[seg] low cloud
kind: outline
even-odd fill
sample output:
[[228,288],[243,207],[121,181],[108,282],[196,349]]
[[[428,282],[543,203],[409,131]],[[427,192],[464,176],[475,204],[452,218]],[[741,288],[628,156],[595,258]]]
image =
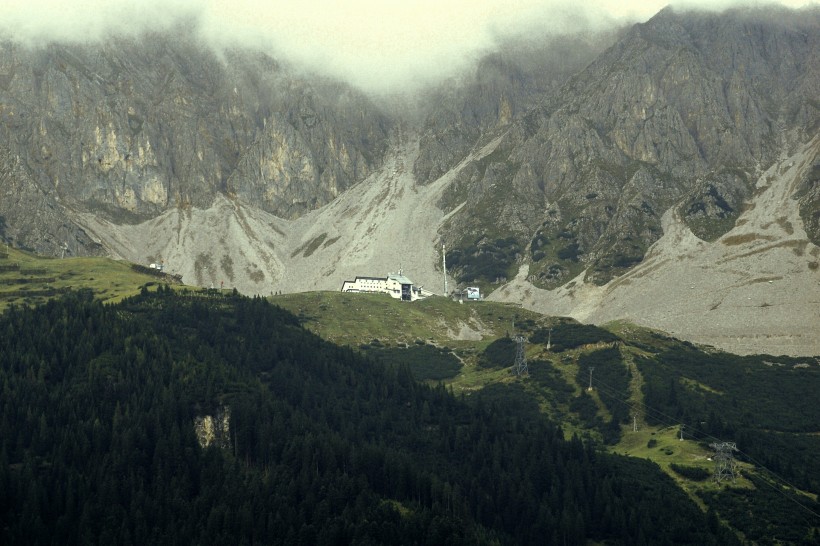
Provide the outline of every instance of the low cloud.
[[[149,30],[167,30],[182,21],[196,25],[203,37],[217,47],[241,46],[262,49],[293,64],[348,81],[371,92],[384,93],[405,90],[438,80],[467,68],[479,57],[509,38],[552,35],[578,31],[593,32],[614,25],[646,20],[668,3],[663,1],[624,1],[608,0],[584,3],[561,0],[445,0],[349,0],[342,2],[335,0],[150,0],[0,0],[0,33],[28,44],[51,42],[96,42],[113,35],[135,36]],[[689,0],[672,3],[683,8],[717,9],[715,1]],[[723,8],[751,2],[731,1],[718,4]],[[796,7],[808,2],[793,0],[782,3]]]
[[197,0],[0,0],[0,35],[34,46],[50,42],[93,43],[111,36],[137,36],[148,30],[160,31],[169,28],[183,18],[198,17],[207,2]]

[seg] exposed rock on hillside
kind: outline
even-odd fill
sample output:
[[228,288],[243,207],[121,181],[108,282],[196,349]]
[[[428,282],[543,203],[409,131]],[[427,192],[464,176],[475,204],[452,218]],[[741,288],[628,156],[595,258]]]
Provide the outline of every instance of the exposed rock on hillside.
[[230,426],[230,420],[231,412],[228,406],[218,408],[214,415],[197,416],[194,420],[194,430],[199,444],[202,448],[206,448],[212,445],[221,449],[227,450],[231,447]]
[[[447,243],[450,287],[479,283],[484,293],[503,287],[495,297],[592,321],[629,318],[736,349],[745,329],[761,337],[742,339],[748,350],[816,351],[809,338],[819,339],[815,292],[820,234],[820,189],[815,137],[820,129],[820,8],[798,11],[762,9],[710,14],[667,11],[606,41],[571,39],[544,47],[519,44],[483,59],[476,71],[431,91],[394,116],[343,84],[295,73],[267,56],[236,51],[217,56],[186,32],[137,40],[114,40],[102,46],[55,45],[32,50],[7,42],[0,44],[0,235],[17,245],[56,255],[67,242],[70,254],[107,253],[141,263],[159,262],[191,284],[233,287],[252,294],[340,288],[342,281],[360,275],[383,275],[399,269],[434,293],[443,291],[440,242]],[[689,296],[668,288],[694,278],[707,291],[726,295],[715,309],[689,306]],[[737,303],[735,286],[765,286],[776,285],[772,298]]]
[[545,39],[543,43],[530,41],[507,44],[503,50],[483,58],[477,65],[474,72],[426,92],[421,101],[424,105],[419,155],[414,163],[413,171],[419,183],[429,183],[455,167],[477,143],[482,135],[508,125],[565,83],[567,79],[587,66],[601,51],[615,40],[615,32],[598,34],[590,37],[574,36],[561,36]]
[[[69,209],[97,213],[119,224],[143,221],[173,207],[209,206],[217,193],[228,194],[283,217],[295,217],[325,203],[372,172],[382,160],[390,123],[365,97],[342,85],[317,79],[311,82],[297,78],[266,56],[236,50],[221,57],[183,31],[172,35],[151,35],[139,40],[113,40],[102,46],[50,45],[31,50],[9,42],[0,44],[0,154],[12,163],[2,170],[37,187],[28,191],[43,194]],[[15,233],[20,244],[46,252],[52,249],[44,240],[62,237],[46,222],[41,224],[42,236],[23,229]],[[11,215],[12,201],[0,201],[0,215]],[[52,207],[62,223],[69,223],[59,207]],[[14,183],[5,173],[3,187]],[[88,244],[76,236],[78,248]],[[84,254],[94,249],[76,249]]]
[[820,246],[820,157],[816,157],[810,168],[805,171],[798,191],[794,197],[799,199],[799,212],[809,239],[817,246]]
[[779,161],[756,180],[753,197],[746,203],[733,228],[712,243],[696,237],[684,222],[679,209],[670,209],[663,216],[663,235],[648,251],[643,261],[626,274],[602,286],[586,283],[582,275],[556,290],[548,291],[536,288],[526,278],[526,265],[520,276],[491,295],[493,299],[523,303],[526,307],[550,314],[569,315],[580,320],[601,323],[622,319],[671,332],[679,338],[713,345],[741,354],[757,353],[803,355],[820,355],[820,247],[809,240],[799,213],[795,197],[802,182],[820,157],[820,138],[816,138],[792,156]]
[[103,255],[107,253],[107,249],[89,237],[81,227],[67,220],[63,209],[55,192],[42,189],[22,166],[20,158],[12,156],[7,150],[0,150],[0,239],[19,247],[29,250],[36,250],[47,255],[60,255],[65,251],[69,255]]
[[[816,95],[820,80],[820,10],[730,12],[724,15],[677,13],[668,8],[646,23],[637,26],[543,104],[525,116],[498,147],[502,152],[469,171],[471,199],[451,222],[444,238],[462,253],[454,263],[460,279],[470,283],[476,278],[491,281],[502,272],[512,276],[519,263],[532,262],[528,273],[537,285],[551,287],[563,284],[583,269],[592,282],[604,283],[641,261],[648,247],[661,235],[661,215],[672,206],[680,206],[684,221],[703,239],[713,240],[731,228],[752,191],[751,180],[787,151],[816,134],[820,116]],[[520,249],[515,255],[493,252],[498,245]],[[480,263],[491,275],[483,275],[476,265]]]

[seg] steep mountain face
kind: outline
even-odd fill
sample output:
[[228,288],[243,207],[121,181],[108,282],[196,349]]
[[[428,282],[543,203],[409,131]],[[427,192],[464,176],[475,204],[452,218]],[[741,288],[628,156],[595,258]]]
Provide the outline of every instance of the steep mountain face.
[[820,353],[820,248],[811,241],[800,215],[800,207],[795,197],[820,158],[820,138],[816,137],[792,155],[776,162],[755,181],[752,194],[732,229],[711,243],[698,238],[685,223],[684,209],[672,207],[663,214],[663,236],[650,247],[642,262],[625,274],[599,287],[580,276],[558,289],[547,291],[536,288],[527,279],[529,265],[525,264],[515,279],[492,294],[491,299],[515,302],[547,314],[568,315],[587,322],[602,323],[622,319],[664,330],[682,338],[712,345],[741,354],[776,354],[815,355]]
[[515,120],[585,67],[602,51],[613,43],[618,35],[618,30],[584,36],[578,35],[551,37],[545,39],[510,43],[503,50],[484,57],[477,65],[474,72],[464,76],[457,81],[449,81],[425,93],[421,100],[423,119],[419,129],[420,137],[419,153],[413,165],[413,173],[420,184],[432,182],[455,167],[470,151],[483,134],[496,132],[507,127]]
[[54,193],[43,189],[37,184],[33,175],[23,164],[20,156],[13,155],[7,150],[0,150],[0,238],[23,248],[36,249],[46,254],[55,255],[62,253],[63,245],[71,240],[73,253],[80,251],[86,255],[104,255],[107,251],[100,243],[89,236],[84,230],[67,219],[65,210],[58,201]]
[[[421,94],[412,104],[382,108],[344,84],[298,74],[267,56],[238,50],[217,55],[186,32],[137,40],[113,40],[103,46],[54,45],[34,50],[6,41],[0,45],[0,238],[56,256],[65,242],[71,254],[107,253],[139,263],[161,262],[192,284],[236,287],[245,294],[338,289],[344,280],[403,269],[412,280],[437,293],[443,289],[440,242],[446,242],[449,287],[477,284],[498,298],[590,321],[654,317],[646,323],[737,350],[738,333],[720,326],[729,319],[760,331],[761,344],[753,340],[741,349],[767,351],[766,329],[776,325],[779,350],[793,355],[817,352],[817,256],[820,239],[820,190],[816,136],[820,129],[820,8],[797,11],[762,9],[710,14],[665,10],[647,22],[608,36],[514,45],[482,60],[474,71]],[[710,261],[742,265],[743,271],[727,270],[723,285],[702,277],[699,285],[725,290],[747,286],[713,309],[691,304],[669,285],[681,281],[673,272],[710,271]],[[750,305],[728,305],[765,279],[784,279],[774,297]],[[640,300],[643,282],[654,291],[653,305],[678,305],[682,312],[654,316]],[[789,282],[800,283],[798,299],[788,299]],[[675,241],[686,242],[688,250],[669,256]],[[705,327],[724,329],[726,336],[710,336]],[[771,311],[791,306],[799,311],[779,315]],[[710,312],[715,321],[698,321],[695,316]],[[775,207],[768,188],[779,188]]]
[[[208,207],[218,194],[229,195],[283,217],[293,217],[326,203],[377,168],[381,163],[391,122],[360,94],[338,83],[297,77],[265,55],[237,51],[218,56],[187,32],[149,36],[139,40],[112,40],[103,46],[50,45],[33,50],[8,42],[0,44],[0,149],[5,197],[0,203],[0,216],[6,217],[5,237],[42,252],[53,251],[55,243],[67,241],[72,251],[81,254],[96,251],[69,218],[71,212],[92,212],[120,224],[142,222],[171,208]],[[24,218],[37,217],[38,231],[25,226]]]
[[587,68],[512,127],[495,153],[465,170],[442,205],[465,204],[445,230],[445,239],[458,251],[451,260],[460,279],[493,281],[513,273],[519,263],[530,262],[530,280],[547,288],[561,285],[585,269],[587,279],[601,284],[641,262],[649,245],[661,236],[661,215],[672,206],[679,207],[685,222],[701,238],[713,240],[733,226],[761,170],[817,133],[820,116],[816,91],[820,86],[820,11],[778,11],[730,12],[722,15],[677,13],[668,8],[646,23],[637,26]]
[[809,239],[815,246],[820,246],[820,157],[816,157],[810,167],[804,173],[795,196],[799,201],[799,210],[803,225]]

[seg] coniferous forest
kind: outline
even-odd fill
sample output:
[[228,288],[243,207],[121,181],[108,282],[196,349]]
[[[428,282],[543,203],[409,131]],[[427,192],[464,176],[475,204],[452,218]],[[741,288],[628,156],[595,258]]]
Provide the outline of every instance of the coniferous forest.
[[[415,382],[407,368],[377,362],[325,341],[303,329],[294,316],[262,299],[174,291],[162,286],[114,305],[103,305],[81,290],[37,308],[9,308],[0,319],[0,542],[6,544],[581,544],[591,541],[609,544],[734,544],[738,539],[713,516],[705,513],[652,462],[603,453],[577,438],[568,439],[524,396],[517,405],[500,404],[497,389],[515,389],[501,384],[463,399],[444,389]],[[221,408],[230,408],[230,436],[222,446],[201,447],[193,426],[197,416],[212,415]]]

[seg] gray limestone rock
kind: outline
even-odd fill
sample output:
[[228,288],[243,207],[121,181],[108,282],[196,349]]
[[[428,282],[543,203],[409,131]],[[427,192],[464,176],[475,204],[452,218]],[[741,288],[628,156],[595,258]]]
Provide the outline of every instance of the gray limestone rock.
[[[14,161],[16,182],[51,199],[56,223],[72,224],[61,208],[98,214],[116,223],[139,223],[174,207],[209,206],[217,194],[229,195],[284,217],[295,217],[327,202],[380,166],[385,150],[390,122],[367,98],[346,86],[316,78],[309,81],[292,74],[266,55],[234,50],[219,55],[184,31],[130,39],[113,39],[102,45],[47,44],[33,49],[9,42],[0,42],[0,152]],[[62,237],[49,222],[39,222],[40,234],[18,226],[16,238],[24,245],[43,251],[50,247],[43,240]],[[13,206],[34,206],[21,197],[0,201],[0,213],[10,226]],[[97,249],[78,238],[78,253],[94,253]]]
[[[730,229],[752,191],[751,180],[796,144],[815,136],[819,117],[815,90],[820,88],[820,10],[789,11],[769,8],[716,14],[680,13],[667,8],[648,22],[637,26],[588,66],[519,120],[491,157],[480,159],[469,171],[469,187],[459,180],[459,194],[476,194],[449,223],[445,238],[451,247],[461,251],[452,264],[462,281],[471,281],[477,264],[488,258],[475,241],[500,235],[512,237],[522,259],[505,255],[485,280],[492,281],[500,269],[511,275],[522,261],[530,262],[529,277],[546,288],[561,285],[586,268],[588,279],[602,284],[640,262],[647,248],[662,235],[660,218],[668,208],[680,205],[684,219],[698,236],[712,240]],[[804,210],[815,207],[807,189]]]

